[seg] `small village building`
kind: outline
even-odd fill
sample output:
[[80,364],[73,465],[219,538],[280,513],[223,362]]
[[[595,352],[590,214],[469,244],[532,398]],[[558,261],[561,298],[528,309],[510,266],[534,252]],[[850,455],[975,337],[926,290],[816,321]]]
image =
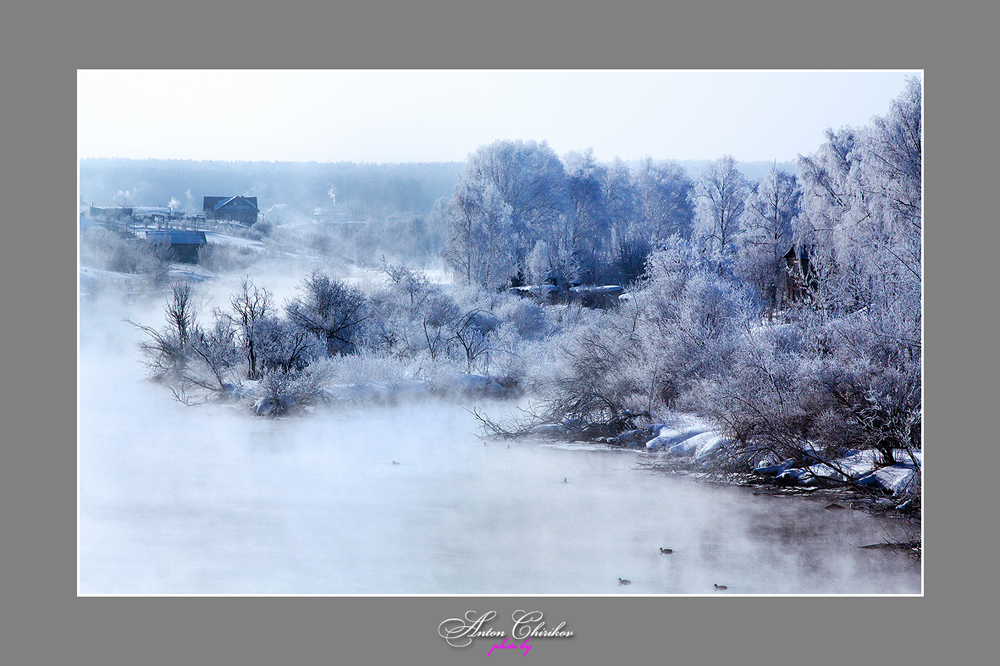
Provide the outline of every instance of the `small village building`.
[[232,197],[204,196],[203,212],[207,220],[236,222],[249,227],[258,221],[259,211],[256,197],[232,196]]
[[199,250],[207,244],[207,239],[204,231],[199,231],[172,229],[173,230],[151,231],[146,232],[146,239],[152,243],[161,244],[169,244],[178,262],[193,263],[198,262]]
[[140,207],[133,207],[132,212],[132,217],[134,221],[147,224],[154,223],[158,226],[161,226],[173,217],[173,213],[169,207],[162,207],[142,206]]
[[96,219],[102,219],[108,221],[119,221],[126,220],[132,217],[134,212],[132,207],[102,207],[90,206],[90,217]]

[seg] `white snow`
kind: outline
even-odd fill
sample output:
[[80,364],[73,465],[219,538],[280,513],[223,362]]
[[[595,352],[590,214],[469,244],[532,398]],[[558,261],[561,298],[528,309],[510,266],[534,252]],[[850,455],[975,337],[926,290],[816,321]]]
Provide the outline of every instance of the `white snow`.
[[124,285],[140,283],[144,278],[139,275],[100,269],[87,266],[80,266],[80,274],[81,284],[99,282],[111,282]]
[[[774,455],[758,464],[753,471],[763,476],[773,476],[776,481],[804,486],[818,486],[827,480],[846,481],[848,477],[863,486],[878,488],[897,494],[904,493],[917,477],[913,461],[908,453],[902,450],[895,451],[896,465],[878,468],[880,456],[875,450],[849,451],[839,458],[825,461],[819,450],[806,442],[803,447],[808,455],[816,461],[814,465],[795,468],[793,460],[778,460]],[[693,416],[669,425],[654,425],[652,431],[660,433],[645,444],[646,452],[661,452],[671,456],[688,457],[700,460],[720,452],[731,441],[713,429],[706,423]],[[913,456],[922,468],[922,451],[916,451]]]
[[856,480],[858,484],[867,487],[880,487],[895,494],[900,494],[908,489],[915,479],[916,472],[912,464],[898,463],[892,466],[881,468]]
[[262,241],[255,240],[229,235],[214,231],[206,231],[205,233],[208,243],[235,245],[249,248],[260,251],[264,251],[264,245]]
[[[683,453],[684,449],[683,445],[684,441],[707,432],[709,428],[704,422],[694,417],[685,417],[674,424],[653,426],[654,432],[659,426],[659,435],[646,443],[646,450],[653,452],[669,448],[671,453],[682,455],[693,455],[689,453]],[[694,448],[697,448],[700,441],[695,443]],[[674,452],[675,446],[682,446]]]
[[[905,492],[917,477],[912,458],[903,450],[894,451],[895,465],[876,469],[879,457],[875,450],[851,451],[841,458],[799,469],[786,469],[778,474],[775,478],[782,481],[793,482],[803,485],[816,485],[824,478],[840,481],[846,480],[845,474],[863,487],[878,488],[897,494]],[[768,474],[775,466],[756,469],[759,473]],[[922,452],[916,451],[914,456],[922,468]],[[785,461],[782,465],[791,465],[791,461]]]
[[373,402],[377,403],[386,402],[401,398],[426,396],[429,392],[429,386],[424,382],[416,380],[400,380],[391,382],[374,382],[361,384],[335,385],[323,388],[323,393],[326,400],[331,401],[366,402]]

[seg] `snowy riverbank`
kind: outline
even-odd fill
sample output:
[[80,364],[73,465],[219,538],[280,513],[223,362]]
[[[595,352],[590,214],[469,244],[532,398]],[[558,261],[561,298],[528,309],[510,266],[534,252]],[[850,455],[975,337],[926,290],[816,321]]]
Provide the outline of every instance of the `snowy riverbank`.
[[[846,483],[899,496],[910,491],[919,479],[918,467],[922,467],[922,451],[915,451],[913,455],[901,450],[895,452],[895,465],[879,466],[877,452],[873,450],[848,450],[836,457],[827,459],[819,451],[807,448],[805,458],[799,461],[791,458],[780,459],[773,454],[768,454],[753,466],[753,473],[764,480],[768,479],[779,485],[810,487],[822,487]],[[662,456],[684,459],[706,467],[729,452],[731,441],[711,428],[707,423],[695,417],[684,417],[673,425],[654,425],[649,428],[657,435],[645,443],[645,450],[650,453],[658,453]]]
[[[629,448],[643,451],[649,455],[649,466],[655,469],[701,473],[715,472],[724,467],[724,463],[740,457],[749,462],[752,472],[735,476],[739,483],[754,484],[772,484],[779,487],[808,489],[831,488],[853,489],[901,499],[919,490],[922,451],[896,451],[894,465],[881,464],[879,453],[873,450],[848,450],[829,458],[806,444],[804,454],[798,458],[783,458],[771,452],[761,452],[754,458],[745,452],[734,455],[734,442],[714,429],[706,420],[690,415],[682,415],[668,423],[656,423],[646,427],[631,429],[614,436],[585,437],[594,427],[571,423],[536,425],[528,431],[529,436],[542,439],[588,439],[612,448]],[[898,508],[906,508],[906,501]]]

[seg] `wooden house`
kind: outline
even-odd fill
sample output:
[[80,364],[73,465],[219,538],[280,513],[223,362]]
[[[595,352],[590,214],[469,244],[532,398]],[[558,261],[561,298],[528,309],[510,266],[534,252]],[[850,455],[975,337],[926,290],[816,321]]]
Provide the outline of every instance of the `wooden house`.
[[204,196],[203,210],[206,219],[238,222],[248,227],[257,222],[259,211],[256,197],[232,196],[233,197]]

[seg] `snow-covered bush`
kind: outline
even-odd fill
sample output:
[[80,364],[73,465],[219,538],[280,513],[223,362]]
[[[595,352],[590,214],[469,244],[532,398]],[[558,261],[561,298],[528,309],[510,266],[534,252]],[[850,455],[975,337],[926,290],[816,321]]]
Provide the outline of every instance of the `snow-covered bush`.
[[801,459],[806,453],[803,445],[814,442],[820,435],[816,428],[817,423],[824,425],[824,434],[829,434],[835,406],[832,400],[814,380],[811,363],[801,354],[801,344],[795,328],[784,326],[769,328],[749,328],[736,342],[725,372],[717,372],[699,382],[688,399],[701,407],[701,412],[710,417],[742,447],[761,455],[771,453],[779,459]]
[[190,343],[197,330],[195,310],[191,287],[186,283],[177,283],[171,286],[171,294],[164,308],[166,326],[160,329],[133,323],[149,337],[140,343],[143,361],[155,379],[167,381],[184,376],[191,354]]
[[152,377],[167,384],[178,398],[184,402],[200,401],[209,398],[229,395],[241,382],[241,366],[246,356],[239,348],[237,331],[233,318],[216,311],[214,325],[207,330],[196,319],[194,292],[189,282],[172,284],[171,292],[164,309],[167,325],[161,329],[133,323],[149,337],[138,345]]
[[151,243],[145,239],[99,227],[91,227],[80,231],[80,264],[114,272],[143,275],[153,285],[163,285],[168,279],[169,264],[173,259],[173,254],[168,245]]
[[293,324],[319,338],[330,356],[353,352],[365,322],[370,316],[369,304],[364,295],[358,290],[319,272],[314,272],[303,281],[301,289],[302,295],[285,306],[286,315]]
[[500,319],[515,329],[521,338],[532,340],[542,339],[550,334],[555,327],[546,308],[532,301],[518,297],[503,304],[498,308],[496,313]]
[[887,335],[884,322],[869,322],[867,313],[857,313],[823,327],[826,333],[823,364],[824,373],[820,380],[847,422],[852,425],[853,440],[847,443],[858,448],[872,448],[879,451],[885,464],[893,464],[895,450],[913,451],[920,448],[922,375],[920,347],[899,334]]
[[301,370],[287,369],[277,367],[266,371],[250,394],[250,399],[255,399],[253,406],[255,414],[263,416],[280,416],[300,407],[316,404],[324,399],[323,387],[328,378],[326,364],[317,364]]
[[196,327],[196,333],[192,336],[191,347],[192,354],[197,357],[206,375],[214,380],[217,387],[224,392],[231,392],[230,387],[237,387],[241,381],[239,372],[243,357],[237,345],[237,334],[231,318],[217,315],[211,328]]
[[200,248],[198,255],[198,264],[205,269],[215,274],[237,273],[244,272],[260,258],[259,253],[251,248],[221,243],[210,243]]
[[389,383],[415,379],[413,367],[410,360],[388,354],[362,349],[359,353],[331,358],[326,364],[328,376],[332,383],[340,385],[375,383]]
[[261,365],[267,371],[282,370],[286,372],[301,371],[317,359],[323,358],[326,353],[325,347],[315,334],[285,319],[274,317],[267,317],[260,322],[257,329],[259,340]]

